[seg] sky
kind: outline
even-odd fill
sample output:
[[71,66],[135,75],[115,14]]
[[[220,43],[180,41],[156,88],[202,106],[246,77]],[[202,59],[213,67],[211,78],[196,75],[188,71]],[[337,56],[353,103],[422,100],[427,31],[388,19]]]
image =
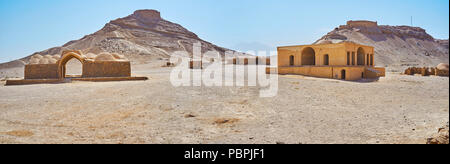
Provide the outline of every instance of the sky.
[[292,0],[38,0],[0,0],[0,63],[13,60],[30,55],[35,52],[62,45],[72,40],[76,40],[99,30],[109,21],[132,14],[135,10],[144,9],[155,9],[161,12],[162,17],[167,20],[181,25],[195,33],[201,38],[222,47],[245,51],[254,49],[274,49],[278,46],[301,44],[310,44],[340,25],[344,24],[349,20],[366,20],[377,21],[382,25],[411,25],[411,16],[413,20],[413,26],[423,27],[429,34],[438,39],[449,39],[449,0]]

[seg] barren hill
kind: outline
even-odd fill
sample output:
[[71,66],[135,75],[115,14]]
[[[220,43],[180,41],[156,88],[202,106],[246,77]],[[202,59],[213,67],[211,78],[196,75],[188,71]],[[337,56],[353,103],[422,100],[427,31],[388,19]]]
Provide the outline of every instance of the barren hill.
[[337,42],[346,41],[350,41],[362,44],[374,46],[377,55],[376,60],[377,65],[383,66],[387,66],[394,70],[410,66],[435,66],[440,63],[448,63],[449,57],[449,53],[448,40],[439,40],[434,38],[423,29],[419,27],[401,26],[378,25],[377,22],[365,21],[348,21],[347,25],[343,25],[330,32],[317,41],[315,44],[319,44],[328,41]]
[[85,53],[113,52],[122,54],[128,57],[134,62],[144,62],[150,59],[167,58],[170,56],[171,52],[185,50],[191,54],[193,43],[202,43],[202,52],[213,50],[220,52],[222,56],[227,49],[226,49],[200,39],[196,34],[175,23],[170,22],[161,18],[160,12],[153,10],[139,10],[126,17],[114,20],[108,23],[100,30],[92,34],[86,36],[78,40],[71,41],[60,47],[55,47],[39,52],[34,53],[27,57],[14,61],[8,63],[0,64],[0,68],[7,68],[21,66],[28,62],[28,60],[33,54],[49,55],[60,54],[63,50],[70,49],[82,50]]

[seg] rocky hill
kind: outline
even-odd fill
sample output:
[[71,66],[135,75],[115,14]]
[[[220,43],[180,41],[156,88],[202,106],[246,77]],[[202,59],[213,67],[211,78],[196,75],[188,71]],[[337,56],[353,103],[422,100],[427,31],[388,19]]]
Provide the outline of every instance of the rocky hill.
[[377,22],[365,21],[348,21],[347,25],[343,25],[335,29],[314,43],[317,44],[330,41],[334,43],[344,41],[350,41],[375,47],[376,61],[377,65],[382,66],[387,66],[391,68],[391,70],[402,69],[405,67],[414,66],[435,66],[441,63],[448,63],[449,57],[449,51],[448,40],[438,40],[427,34],[425,30],[419,27],[401,26],[378,25]]
[[27,57],[14,61],[8,63],[0,64],[0,68],[5,68],[22,66],[28,62],[31,56],[36,54],[47,55],[61,54],[62,50],[71,50],[69,49],[81,50],[85,53],[95,53],[106,52],[123,54],[134,62],[143,62],[154,59],[168,58],[172,52],[184,50],[191,53],[193,44],[198,43],[202,43],[202,52],[213,50],[217,51],[224,55],[224,52],[229,50],[205,41],[201,39],[194,33],[175,23],[170,22],[161,18],[160,12],[153,10],[139,10],[126,17],[114,20],[108,23],[100,30],[92,34],[86,36],[78,40],[71,41],[60,47],[55,47],[39,52],[34,53]]

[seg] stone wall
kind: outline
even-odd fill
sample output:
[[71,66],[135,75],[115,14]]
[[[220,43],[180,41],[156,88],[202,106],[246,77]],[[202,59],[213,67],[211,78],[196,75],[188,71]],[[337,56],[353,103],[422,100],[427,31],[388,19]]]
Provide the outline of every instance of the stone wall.
[[428,76],[432,75],[439,76],[449,76],[449,71],[445,70],[440,70],[434,67],[431,68],[427,67],[411,67],[407,69],[404,72],[405,75],[414,75],[418,74],[424,76]]
[[374,27],[378,26],[377,22],[369,21],[348,21],[347,24],[347,26],[354,27]]
[[192,69],[203,69],[203,65],[202,61],[190,61],[189,64],[189,68]]
[[58,64],[33,64],[31,65],[25,65],[24,74],[25,79],[59,79]]
[[[368,71],[368,67],[360,66],[362,67],[348,66],[335,66],[337,67],[329,66],[304,66],[300,67],[278,67],[278,73],[282,75],[289,74],[298,75],[302,75],[314,77],[324,78],[339,79],[353,81],[360,80],[366,78],[372,79],[381,77],[385,76],[385,68],[371,67],[369,68],[379,72]],[[272,69],[268,67],[269,68],[265,70],[267,74]],[[343,69],[345,73],[345,77],[342,76]]]
[[130,62],[126,61],[85,61],[83,65],[83,77],[127,77],[131,76],[131,69]]

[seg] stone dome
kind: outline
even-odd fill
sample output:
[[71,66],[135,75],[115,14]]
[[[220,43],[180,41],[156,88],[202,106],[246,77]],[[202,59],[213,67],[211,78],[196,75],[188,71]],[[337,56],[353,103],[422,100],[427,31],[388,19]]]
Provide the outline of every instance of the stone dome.
[[89,53],[85,55],[87,59],[94,59],[98,56],[97,55],[93,53]]
[[437,68],[438,70],[449,71],[449,64],[442,63],[438,65]]
[[104,52],[102,53],[101,53],[95,57],[95,61],[115,61],[115,58],[113,57],[114,56],[108,53]]

